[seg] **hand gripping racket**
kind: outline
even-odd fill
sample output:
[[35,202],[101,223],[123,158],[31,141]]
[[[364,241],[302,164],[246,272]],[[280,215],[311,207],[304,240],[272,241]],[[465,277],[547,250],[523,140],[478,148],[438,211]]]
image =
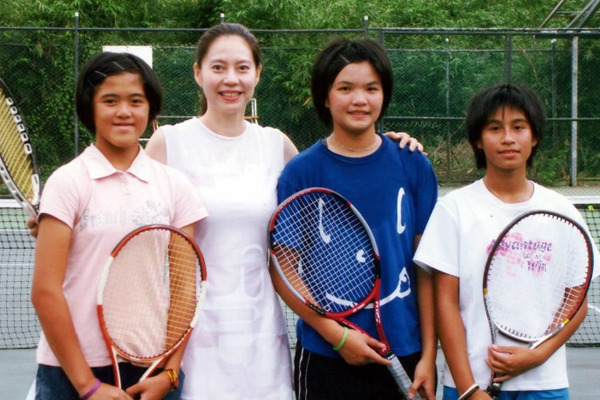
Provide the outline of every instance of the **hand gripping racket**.
[[136,229],[123,238],[113,251],[104,269],[97,296],[97,310],[101,327],[113,364],[116,387],[122,387],[118,364],[118,356],[135,364],[151,364],[139,381],[147,377],[180,346],[193,330],[205,295],[206,272],[203,258],[195,242],[182,231],[166,225],[150,225]]
[[[275,212],[269,224],[270,254],[277,272],[289,290],[304,304],[316,312],[345,326],[366,334],[364,330],[346,319],[373,302],[375,321],[380,341],[384,346],[380,354],[394,364],[388,367],[406,399],[412,382],[396,356],[392,352],[383,330],[380,309],[380,260],[375,241],[367,224],[356,208],[340,195],[330,190],[322,188],[310,188],[294,194],[283,202]],[[421,399],[418,393],[413,399]]]
[[[497,333],[529,345],[530,348],[535,348],[556,334],[571,321],[584,302],[591,281],[593,266],[593,255],[591,239],[585,229],[576,222],[562,215],[548,211],[532,211],[520,216],[510,223],[499,235],[492,247],[486,264],[483,281],[483,288],[485,307],[492,335],[492,342],[496,343]],[[496,399],[500,391],[502,383],[492,381],[487,390],[491,398]]]
[[31,217],[37,216],[37,209],[40,200],[41,188],[39,176],[29,136],[15,99],[4,82],[0,79],[0,176],[10,193],[28,213]]

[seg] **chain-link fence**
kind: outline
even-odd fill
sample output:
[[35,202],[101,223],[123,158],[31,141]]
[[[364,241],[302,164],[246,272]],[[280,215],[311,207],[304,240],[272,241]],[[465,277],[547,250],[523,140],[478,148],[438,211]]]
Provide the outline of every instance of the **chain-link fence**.
[[[449,186],[465,183],[480,176],[474,165],[462,122],[467,101],[474,92],[485,86],[503,81],[527,84],[535,89],[544,101],[549,119],[532,174],[533,178],[549,186],[576,185],[579,194],[599,194],[592,186],[600,180],[600,148],[594,134],[600,127],[600,83],[596,78],[600,65],[600,30],[456,29],[422,29],[367,28],[341,31],[313,30],[290,31],[254,30],[263,50],[263,72],[256,93],[259,123],[279,128],[288,134],[301,150],[327,134],[327,130],[318,122],[310,101],[309,83],[311,66],[316,54],[334,34],[349,37],[368,36],[384,44],[392,61],[395,77],[393,101],[380,127],[384,130],[407,131],[424,143],[442,185]],[[71,159],[93,140],[93,136],[77,123],[73,103],[73,89],[76,72],[90,55],[101,50],[103,45],[145,45],[153,48],[153,66],[164,87],[165,105],[159,120],[161,124],[174,123],[198,114],[200,92],[193,78],[192,68],[196,41],[204,30],[67,28],[0,28],[0,76],[10,87],[19,101],[31,135],[43,180],[59,166]]]
[[[310,100],[309,79],[314,57],[334,34],[350,38],[368,36],[385,45],[395,73],[394,97],[379,129],[409,132],[424,143],[444,190],[471,181],[481,174],[475,169],[463,125],[464,109],[471,95],[485,86],[503,81],[528,84],[539,93],[544,102],[549,119],[532,173],[533,178],[549,186],[575,186],[571,194],[600,196],[600,146],[594,135],[600,127],[600,82],[596,77],[600,68],[600,30],[567,30],[402,29],[368,28],[338,31],[321,30],[283,31],[254,30],[263,50],[263,72],[256,93],[259,123],[279,128],[288,134],[301,151],[329,133],[317,119]],[[16,96],[29,129],[43,181],[59,166],[69,161],[93,141],[93,136],[77,123],[73,98],[75,75],[85,61],[105,45],[130,45],[151,46],[153,50],[153,67],[164,87],[165,101],[159,124],[175,123],[199,114],[200,92],[193,78],[192,68],[196,42],[204,30],[57,28],[0,28],[0,75]],[[33,245],[22,230],[24,214],[0,207],[4,214],[18,214],[20,219],[10,222],[9,216],[0,217],[0,226],[6,237],[7,258],[0,269],[0,312],[5,312],[0,320],[0,348],[35,347],[39,330],[29,300]],[[588,316],[588,327],[571,343],[598,344],[598,316]],[[598,198],[586,202],[581,209],[597,216]],[[596,288],[589,298],[597,304]],[[14,232],[25,235],[21,241]],[[289,312],[291,328],[294,317]]]

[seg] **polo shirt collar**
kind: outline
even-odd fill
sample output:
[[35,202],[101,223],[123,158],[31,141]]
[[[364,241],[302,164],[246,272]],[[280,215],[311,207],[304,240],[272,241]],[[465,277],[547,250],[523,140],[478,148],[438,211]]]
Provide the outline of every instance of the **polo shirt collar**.
[[[100,179],[121,172],[115,169],[112,165],[106,158],[97,148],[93,143],[81,154],[81,158],[87,169],[91,179]],[[141,146],[140,147],[140,151],[129,168],[126,172],[145,182],[149,182],[150,178],[150,160]]]

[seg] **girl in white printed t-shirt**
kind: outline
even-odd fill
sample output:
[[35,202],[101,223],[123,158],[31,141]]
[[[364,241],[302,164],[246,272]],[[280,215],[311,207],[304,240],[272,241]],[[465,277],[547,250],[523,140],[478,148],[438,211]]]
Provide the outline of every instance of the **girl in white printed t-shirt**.
[[[527,168],[532,165],[534,156],[542,139],[544,120],[543,104],[529,88],[501,83],[478,92],[469,103],[465,122],[478,169],[486,169],[485,177],[471,184],[451,192],[439,200],[430,218],[414,258],[417,264],[434,270],[434,281],[436,289],[436,312],[439,335],[446,362],[442,378],[444,389],[443,400],[489,400],[490,396],[485,393],[493,373],[497,374],[494,380],[504,382],[498,400],[569,400],[564,344],[586,317],[587,302],[583,305],[571,322],[555,336],[535,349],[522,346],[492,345],[490,329],[485,311],[482,289],[482,280],[488,252],[501,230],[518,216],[528,211],[544,209],[563,214],[585,225],[582,216],[568,199],[527,179]],[[594,277],[600,273],[595,267]],[[598,261],[597,248],[593,248]],[[525,242],[533,238],[521,238]]]

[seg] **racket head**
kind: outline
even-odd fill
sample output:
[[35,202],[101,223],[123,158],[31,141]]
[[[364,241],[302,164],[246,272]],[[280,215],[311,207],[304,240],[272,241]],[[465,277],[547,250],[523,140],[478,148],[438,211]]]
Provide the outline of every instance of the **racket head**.
[[573,318],[585,300],[593,272],[593,247],[588,233],[579,223],[563,215],[551,211],[535,210],[524,214],[516,218],[499,234],[488,255],[483,280],[483,287],[485,308],[492,332],[492,337],[495,342],[495,328],[504,335],[525,343],[539,343],[558,332]]
[[277,272],[288,288],[298,299],[320,314],[335,318],[351,315],[368,304],[374,295],[375,283],[380,274],[379,255],[372,233],[363,217],[351,203],[334,191],[324,188],[308,188],[293,195],[281,203],[271,218],[269,225],[269,253]]
[[36,216],[41,194],[41,184],[33,150],[23,117],[18,107],[17,102],[5,83],[0,78],[0,175],[9,192],[30,215]]
[[193,239],[180,230],[166,225],[150,225],[136,229],[124,237],[114,249],[104,269],[99,286],[97,297],[97,309],[101,328],[110,353],[113,349],[124,359],[137,363],[152,363],[167,357],[179,347],[195,326],[206,293],[206,270],[202,254]]

